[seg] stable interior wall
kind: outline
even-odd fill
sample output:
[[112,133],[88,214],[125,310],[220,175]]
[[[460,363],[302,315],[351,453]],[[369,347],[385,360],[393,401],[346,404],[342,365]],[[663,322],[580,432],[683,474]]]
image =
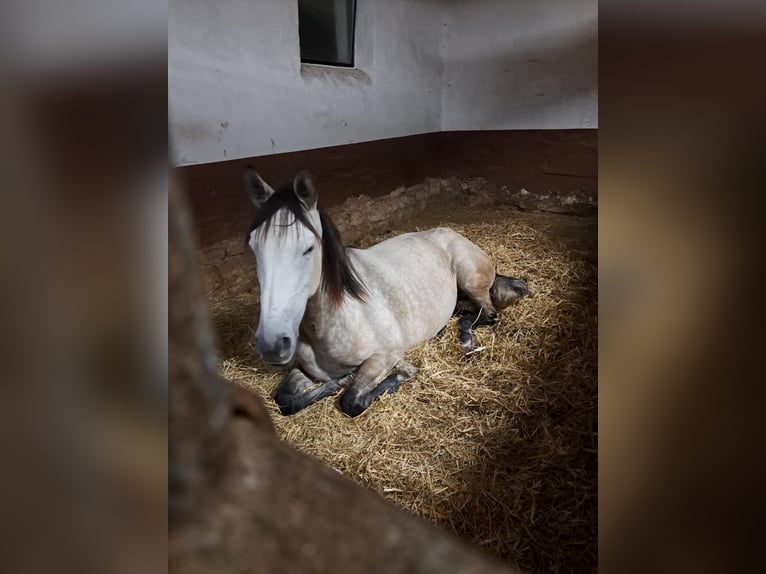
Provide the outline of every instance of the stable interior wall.
[[300,63],[297,0],[170,0],[168,74],[172,164],[179,166],[228,160],[439,131],[441,127],[441,43],[443,35],[442,3],[389,0],[382,2],[357,0],[354,69]]
[[172,162],[182,169],[203,245],[243,233],[252,209],[244,197],[241,170],[250,163],[272,183],[288,181],[298,169],[309,168],[320,191],[320,201],[326,209],[360,193],[374,197],[423,182],[427,177],[484,177],[515,192],[523,188],[535,193],[597,192],[597,4],[595,0],[480,0],[472,3],[443,0],[357,0],[354,69],[300,64],[297,0],[169,0],[169,95]]
[[444,2],[445,19],[442,57],[443,83],[441,114],[443,131],[478,130],[580,129],[597,127],[597,20],[598,0],[484,0],[476,2]]
[[169,0],[169,62],[168,75],[172,163],[179,166],[280,153],[440,131],[475,130],[589,129],[597,127],[597,0],[484,0],[473,2],[387,0],[383,2],[357,0],[354,69],[300,63],[297,0]]

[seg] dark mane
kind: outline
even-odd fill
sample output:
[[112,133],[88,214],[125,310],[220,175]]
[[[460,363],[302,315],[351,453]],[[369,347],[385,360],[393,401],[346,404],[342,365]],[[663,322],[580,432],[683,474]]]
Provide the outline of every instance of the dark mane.
[[[321,225],[322,259],[322,289],[328,295],[335,306],[339,306],[346,294],[362,301],[365,300],[368,293],[362,281],[349,258],[338,231],[328,215],[323,210],[319,209]],[[319,238],[319,234],[310,221],[306,209],[294,193],[291,186],[287,185],[278,189],[256,213],[245,239],[247,244],[253,231],[263,226],[263,233],[269,233],[273,225],[276,225],[277,233],[286,233],[288,229],[299,222]],[[291,221],[290,214],[294,216]]]
[[322,232],[323,257],[322,272],[322,287],[336,306],[341,305],[345,293],[361,301],[365,300],[368,293],[361,279],[357,273],[341,241],[340,234],[328,215],[324,211],[319,210]]

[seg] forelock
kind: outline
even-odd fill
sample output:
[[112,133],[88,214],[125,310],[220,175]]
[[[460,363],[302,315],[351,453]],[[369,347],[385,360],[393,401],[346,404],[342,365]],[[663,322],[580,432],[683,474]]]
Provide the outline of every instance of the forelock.
[[316,236],[319,237],[319,233],[315,228],[304,205],[298,199],[290,186],[284,186],[274,193],[257,212],[250,226],[246,239],[248,243],[254,231],[260,230],[262,238],[272,233],[282,236],[291,230],[297,231],[300,225],[304,226]]

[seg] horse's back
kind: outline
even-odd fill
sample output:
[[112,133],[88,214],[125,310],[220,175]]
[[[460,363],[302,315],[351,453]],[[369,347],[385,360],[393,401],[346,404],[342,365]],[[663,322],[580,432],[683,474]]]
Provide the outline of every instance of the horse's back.
[[402,234],[384,241],[364,250],[354,250],[352,257],[357,265],[361,265],[368,276],[375,276],[384,283],[402,283],[408,291],[412,288],[418,292],[435,288],[444,282],[454,282],[454,273],[450,255],[441,242],[434,239],[432,232],[436,230]]
[[[371,274],[385,275],[382,281],[387,284],[389,292],[400,291],[407,300],[430,302],[448,307],[454,304],[454,299],[447,301],[458,288],[481,306],[491,307],[489,291],[495,279],[495,263],[481,248],[459,233],[449,228],[441,227],[433,229],[403,234],[384,241],[368,249],[359,252],[366,261],[375,263]],[[447,297],[440,297],[437,293],[444,293]]]
[[460,285],[473,290],[475,284],[483,286],[488,281],[490,286],[495,277],[495,266],[493,261],[481,248],[459,233],[447,227],[437,227],[429,230],[407,233],[386,240],[366,250],[372,254],[400,262],[402,257],[409,257],[411,262],[419,266],[423,261],[422,257],[426,257],[440,265],[448,265],[455,274]]
[[349,250],[355,266],[360,273],[371,296],[364,305],[365,311],[372,320],[398,333],[390,339],[398,340],[408,348],[436,334],[446,323],[453,311],[457,295],[455,272],[448,252],[425,231],[396,236],[365,250]]

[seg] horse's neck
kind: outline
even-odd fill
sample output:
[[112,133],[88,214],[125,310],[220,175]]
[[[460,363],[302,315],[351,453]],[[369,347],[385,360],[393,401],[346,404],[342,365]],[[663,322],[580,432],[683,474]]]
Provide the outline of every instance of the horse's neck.
[[332,314],[337,311],[329,297],[320,286],[316,293],[308,299],[301,325],[302,328],[310,338],[316,333],[318,328],[325,324]]
[[337,321],[339,313],[343,313],[345,307],[347,309],[346,297],[351,295],[344,293],[340,305],[336,305],[331,296],[324,289],[321,283],[316,292],[308,299],[306,309],[301,323],[301,327],[312,339],[314,335],[320,336],[332,321]]

